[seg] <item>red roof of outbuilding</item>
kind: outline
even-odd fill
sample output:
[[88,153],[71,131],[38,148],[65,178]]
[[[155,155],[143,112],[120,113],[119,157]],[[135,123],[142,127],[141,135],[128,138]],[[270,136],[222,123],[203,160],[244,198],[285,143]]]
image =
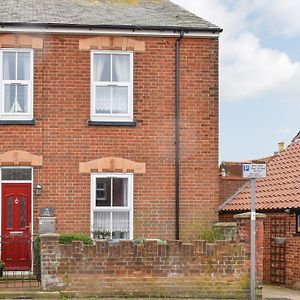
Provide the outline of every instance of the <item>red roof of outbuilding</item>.
[[[284,150],[268,162],[267,169],[267,179],[256,179],[256,210],[269,210],[300,209],[300,138],[295,140]],[[221,211],[250,211],[250,186],[248,185],[247,187],[231,199],[228,202],[223,208],[221,205]]]

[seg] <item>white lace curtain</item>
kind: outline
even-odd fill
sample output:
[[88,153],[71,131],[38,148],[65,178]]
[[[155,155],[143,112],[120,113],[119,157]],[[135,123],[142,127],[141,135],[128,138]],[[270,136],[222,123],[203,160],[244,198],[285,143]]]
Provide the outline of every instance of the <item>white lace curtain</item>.
[[[118,231],[125,232],[129,232],[129,212],[102,212],[96,211],[98,212],[94,212],[94,221],[93,230],[102,230],[111,231],[111,228],[113,232]],[[112,221],[111,219],[112,216]]]
[[[121,83],[119,82],[129,83],[130,79],[130,55],[106,54],[96,54],[94,62],[94,81],[111,82]],[[128,114],[128,85],[124,86],[96,86],[96,113],[111,113]],[[110,73],[112,68],[112,74]]]
[[3,52],[3,79],[8,81],[5,85],[4,89],[5,95],[5,112],[16,113],[27,112],[28,85],[29,84],[23,83],[22,85],[8,82],[12,80],[17,80],[24,81],[30,80],[30,53],[20,52]]

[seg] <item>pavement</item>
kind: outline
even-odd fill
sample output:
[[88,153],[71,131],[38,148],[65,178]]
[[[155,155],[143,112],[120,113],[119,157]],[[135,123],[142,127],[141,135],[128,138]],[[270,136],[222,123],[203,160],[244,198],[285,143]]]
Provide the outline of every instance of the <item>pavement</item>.
[[266,285],[264,285],[262,295],[263,293],[263,299],[268,300],[300,300],[300,291],[291,289],[274,286]]
[[[15,289],[0,289],[0,299],[34,299],[67,299],[65,298],[61,298],[60,292],[44,292],[37,288],[30,288],[21,290]],[[264,300],[300,300],[300,291],[291,289],[268,285],[264,285],[262,293]],[[101,300],[124,300],[124,298],[101,298]],[[194,300],[196,299],[180,298],[172,298],[171,300]],[[168,300],[168,298],[155,298],[155,300]],[[134,298],[134,300],[144,300],[147,298]],[[73,299],[84,299],[82,298],[70,298]],[[95,298],[84,298],[87,299],[97,299]],[[214,300],[212,299],[205,299],[208,300]],[[151,299],[150,297],[146,299]]]

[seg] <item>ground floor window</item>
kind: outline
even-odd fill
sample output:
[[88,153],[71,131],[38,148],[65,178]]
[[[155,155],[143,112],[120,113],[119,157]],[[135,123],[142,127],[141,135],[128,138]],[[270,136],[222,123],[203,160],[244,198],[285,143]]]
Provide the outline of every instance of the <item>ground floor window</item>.
[[94,237],[99,239],[103,238],[120,239],[133,239],[133,174],[96,174],[92,174],[91,181],[91,221],[92,233]]

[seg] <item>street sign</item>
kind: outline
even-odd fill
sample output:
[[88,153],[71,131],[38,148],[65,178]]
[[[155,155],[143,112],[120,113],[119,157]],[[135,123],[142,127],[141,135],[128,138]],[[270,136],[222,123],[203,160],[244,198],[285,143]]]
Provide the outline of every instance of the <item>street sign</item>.
[[267,174],[267,168],[266,164],[243,164],[243,178],[266,178]]

